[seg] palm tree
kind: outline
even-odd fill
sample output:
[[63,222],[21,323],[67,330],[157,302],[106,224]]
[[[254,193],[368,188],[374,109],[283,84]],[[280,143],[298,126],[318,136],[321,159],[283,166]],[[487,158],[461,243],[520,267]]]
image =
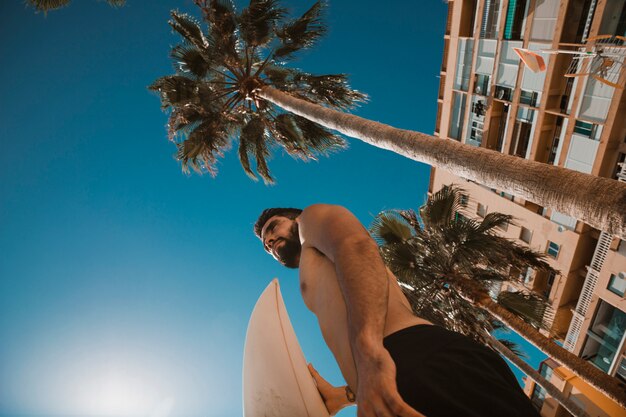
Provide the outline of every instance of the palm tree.
[[538,371],[533,368],[526,362],[522,359],[505,344],[500,340],[490,337],[489,344],[497,351],[504,356],[519,369],[523,372],[538,385],[545,389],[547,393],[553,397],[558,402],[562,405],[575,417],[589,417],[585,410],[579,405],[564,395],[562,391],[557,388],[543,377]]
[[[70,4],[72,0],[26,0],[27,4],[35,8],[37,12],[42,11],[45,15],[48,11],[60,9]],[[107,3],[113,7],[119,7],[125,5],[125,0],[107,0]]]
[[231,145],[234,138],[239,136],[239,157],[246,174],[255,177],[250,159],[256,160],[256,172],[267,182],[273,182],[267,163],[273,147],[280,146],[293,156],[309,159],[343,147],[344,141],[328,128],[424,163],[442,168],[479,183],[508,192],[575,217],[601,230],[626,238],[626,184],[481,148],[472,147],[450,140],[435,140],[434,136],[394,128],[342,112],[367,99],[365,95],[350,88],[345,74],[315,75],[284,66],[297,52],[311,47],[326,31],[322,18],[324,3],[319,0],[299,18],[285,21],[286,13],[275,0],[254,0],[237,15],[229,0],[195,0],[209,28],[204,32],[195,18],[173,11],[170,26],[183,37],[183,43],[173,48],[170,54],[175,64],[176,74],[157,79],[149,88],[160,93],[163,108],[170,110],[169,137],[178,143],[178,155],[184,170],[215,173],[215,162]]
[[[497,320],[514,330],[543,352],[622,405],[626,407],[626,392],[624,384],[558,345],[538,331],[542,326],[544,316],[550,313],[543,298],[531,292],[500,292],[494,300],[490,294],[495,285],[499,288],[503,282],[518,281],[518,272],[530,267],[536,270],[554,271],[545,261],[544,256],[496,234],[497,228],[511,222],[512,217],[501,213],[489,213],[480,222],[463,216],[463,205],[460,200],[460,189],[454,186],[444,188],[431,196],[418,214],[411,210],[401,211],[387,211],[378,215],[370,229],[374,238],[378,241],[383,259],[408,291],[408,296],[417,314],[465,334],[473,334],[477,340],[489,343],[481,333],[490,330],[478,313],[468,313],[464,301],[484,311],[491,320]],[[468,324],[458,322],[462,320],[469,320]]]

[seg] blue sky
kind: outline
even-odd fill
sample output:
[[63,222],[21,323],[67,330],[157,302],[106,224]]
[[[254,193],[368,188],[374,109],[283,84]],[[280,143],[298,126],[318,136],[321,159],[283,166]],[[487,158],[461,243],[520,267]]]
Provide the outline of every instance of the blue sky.
[[[279,277],[291,318],[306,355],[332,383],[342,383],[339,372],[322,340],[315,321],[299,297],[296,272],[282,268],[266,255],[250,230],[261,209],[271,206],[304,206],[318,202],[347,205],[366,226],[381,209],[418,207],[426,198],[429,167],[351,140],[350,149],[318,162],[295,162],[279,151],[269,164],[279,183],[269,187],[246,178],[233,151],[220,163],[218,178],[182,175],[165,132],[166,115],[160,110],[158,98],[145,89],[155,78],[173,72],[167,52],[178,40],[167,24],[170,9],[196,12],[191,0],[149,1],[130,0],[125,8],[113,9],[98,1],[75,1],[70,7],[42,16],[18,2],[0,2],[0,53],[2,57],[0,93],[3,103],[0,119],[0,354],[0,413],[44,415],[145,415],[159,407],[181,417],[241,416],[241,362],[247,319],[259,294],[273,277]],[[446,7],[440,0],[427,2],[334,0],[328,10],[329,34],[319,45],[293,64],[314,73],[350,73],[352,86],[371,95],[371,102],[358,109],[357,114],[402,128],[433,132]],[[286,2],[295,15],[303,13],[311,2]]]

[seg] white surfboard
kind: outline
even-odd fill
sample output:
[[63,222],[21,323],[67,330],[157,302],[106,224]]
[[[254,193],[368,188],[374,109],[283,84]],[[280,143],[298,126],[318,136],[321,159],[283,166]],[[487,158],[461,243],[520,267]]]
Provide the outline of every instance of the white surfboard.
[[307,367],[307,363],[303,354],[288,316],[280,291],[278,280],[274,279],[264,291],[258,300],[252,313],[248,326],[244,350],[243,371],[243,417],[330,417]]

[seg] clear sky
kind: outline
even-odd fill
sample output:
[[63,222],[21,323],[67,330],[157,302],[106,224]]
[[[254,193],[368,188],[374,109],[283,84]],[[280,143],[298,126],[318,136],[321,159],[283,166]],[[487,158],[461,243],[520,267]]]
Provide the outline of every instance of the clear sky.
[[[279,278],[292,321],[306,355],[331,382],[341,384],[341,376],[322,340],[313,316],[305,309],[298,292],[296,272],[282,268],[264,253],[251,228],[261,210],[270,206],[304,206],[318,202],[347,205],[366,226],[382,209],[418,207],[426,197],[429,167],[354,141],[346,151],[313,163],[295,162],[279,151],[270,164],[279,183],[271,187],[247,179],[233,151],[220,164],[218,178],[183,175],[173,156],[174,146],[166,140],[166,116],[160,109],[158,98],[145,88],[157,77],[172,73],[168,48],[179,41],[166,23],[172,8],[197,14],[191,0],[129,1],[125,8],[112,9],[103,2],[83,0],[45,17],[26,8],[21,1],[0,1],[0,99],[0,359],[0,413],[13,415],[150,415],[186,417],[241,416],[241,357],[248,317],[260,292],[274,276]],[[329,36],[293,64],[312,73],[350,73],[353,86],[372,96],[357,113],[401,128],[433,132],[447,6],[440,0],[416,1],[333,0],[328,9]],[[304,12],[313,1],[286,1],[295,15]]]

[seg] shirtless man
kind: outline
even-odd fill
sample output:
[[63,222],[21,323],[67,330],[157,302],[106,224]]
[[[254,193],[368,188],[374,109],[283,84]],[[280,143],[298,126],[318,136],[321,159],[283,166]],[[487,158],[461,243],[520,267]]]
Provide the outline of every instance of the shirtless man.
[[[262,241],[265,250],[286,267],[300,269],[300,287],[304,303],[317,317],[325,341],[332,352],[347,383],[347,387],[333,387],[310,367],[321,394],[331,415],[357,399],[359,417],[423,417],[422,411],[429,417],[446,416],[539,416],[526,397],[505,362],[494,352],[460,335],[443,329],[415,316],[394,275],[385,267],[376,245],[360,222],[345,207],[317,204],[303,209],[272,208],[264,211],[255,224],[255,233]],[[447,350],[453,351],[448,357],[441,353]],[[460,357],[459,363],[446,363]],[[426,369],[432,364],[439,365],[431,369]],[[464,362],[471,364],[464,370]],[[424,355],[435,355],[432,360]]]

